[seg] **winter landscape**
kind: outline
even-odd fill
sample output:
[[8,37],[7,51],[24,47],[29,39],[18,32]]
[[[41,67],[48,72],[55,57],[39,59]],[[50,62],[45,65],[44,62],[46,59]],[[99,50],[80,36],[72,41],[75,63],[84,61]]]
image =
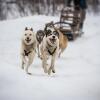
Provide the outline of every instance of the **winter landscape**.
[[86,14],[86,19],[84,25],[84,30],[83,28],[84,34],[80,37],[79,37],[75,40],[68,43],[68,46],[61,56],[60,58],[56,58],[56,63],[55,65],[56,73],[49,75],[44,73],[41,63],[41,62],[36,53],[33,63],[30,67],[29,70],[32,74],[33,75],[28,75],[21,67],[21,60],[20,55],[21,41],[22,35],[24,31],[25,27],[32,27],[34,32],[35,32],[36,34],[37,30],[44,29],[45,24],[51,21],[58,22],[60,19],[61,10],[65,7],[67,6],[67,1],[69,0],[0,0],[0,100],[100,100],[100,0],[86,0],[88,5],[88,8],[86,8],[87,13]]
[[56,22],[57,21],[59,20],[59,17],[43,16],[45,15],[36,16],[38,15],[22,18],[20,18],[15,20],[1,21],[0,24],[0,100],[100,100],[100,27],[99,29],[100,23],[99,24],[100,19],[100,15],[96,16],[88,14],[85,23],[84,32],[85,32],[82,37],[78,38],[74,41],[68,43],[68,46],[64,53],[62,54],[61,58],[57,58],[56,65],[56,73],[49,76],[43,72],[43,70],[41,65],[41,61],[36,55],[33,63],[31,67],[30,68],[31,75],[26,74],[24,70],[21,69],[20,64],[20,49],[21,37],[25,27],[32,27],[34,31],[35,32],[40,29],[44,28],[45,23],[52,21]]

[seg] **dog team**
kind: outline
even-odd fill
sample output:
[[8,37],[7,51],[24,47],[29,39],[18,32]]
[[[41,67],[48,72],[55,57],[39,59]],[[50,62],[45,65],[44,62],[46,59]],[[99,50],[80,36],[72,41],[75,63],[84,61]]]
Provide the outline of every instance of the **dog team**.
[[[51,73],[55,73],[55,64],[56,56],[59,56],[60,58],[61,53],[66,49],[68,42],[67,36],[64,36],[62,32],[54,26],[53,22],[51,22],[46,24],[44,30],[40,30],[35,34],[32,28],[30,28],[30,29],[26,27],[24,33],[22,37],[21,46],[21,65],[22,69],[25,69],[26,73],[29,74],[30,74],[28,70],[34,59],[36,53],[37,53],[39,58],[40,58],[42,62],[42,66],[45,73],[48,73],[49,76]],[[49,60],[50,58],[50,65],[48,65],[47,61]]]

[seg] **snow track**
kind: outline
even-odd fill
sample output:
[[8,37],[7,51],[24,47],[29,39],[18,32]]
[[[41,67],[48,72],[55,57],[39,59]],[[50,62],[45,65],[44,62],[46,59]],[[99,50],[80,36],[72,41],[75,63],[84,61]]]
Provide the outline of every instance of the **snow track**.
[[57,59],[55,69],[56,67],[56,73],[50,76],[49,76],[43,72],[43,70],[41,66],[41,60],[38,59],[36,54],[35,60],[30,68],[30,73],[31,71],[32,75],[27,75],[20,67],[20,48],[21,36],[25,27],[32,27],[35,32],[39,29],[43,29],[46,22],[55,21],[55,22],[59,20],[59,18],[57,17],[43,16],[35,16],[13,20],[5,21],[0,22],[0,100],[100,100],[100,30],[98,20],[100,20],[100,16],[95,16],[97,17],[87,15],[87,17],[84,30],[85,34],[84,35],[73,42],[68,43],[68,47],[63,54],[62,53],[60,60],[59,58]]

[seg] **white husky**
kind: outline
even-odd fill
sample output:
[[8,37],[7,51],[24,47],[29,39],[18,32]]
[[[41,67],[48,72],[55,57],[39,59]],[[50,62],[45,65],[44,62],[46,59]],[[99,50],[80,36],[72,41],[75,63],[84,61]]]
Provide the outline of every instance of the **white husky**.
[[26,26],[24,33],[22,37],[21,50],[22,66],[21,64],[23,70],[25,67],[26,73],[28,73],[29,75],[28,69],[31,64],[32,64],[36,51],[36,38],[32,28],[28,29]]

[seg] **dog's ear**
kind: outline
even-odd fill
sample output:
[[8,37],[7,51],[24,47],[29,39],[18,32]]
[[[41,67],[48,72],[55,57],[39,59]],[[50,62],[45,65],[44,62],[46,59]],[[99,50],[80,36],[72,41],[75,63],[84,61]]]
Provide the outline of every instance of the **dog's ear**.
[[25,31],[28,30],[27,26],[26,28],[25,26]]
[[54,24],[54,22],[52,21],[50,22],[45,24],[45,27],[52,27]]
[[31,31],[33,31],[33,28],[30,28]]
[[47,30],[47,24],[45,24],[44,31],[45,33]]
[[47,36],[47,31],[45,27],[44,32],[44,36],[48,37]]

